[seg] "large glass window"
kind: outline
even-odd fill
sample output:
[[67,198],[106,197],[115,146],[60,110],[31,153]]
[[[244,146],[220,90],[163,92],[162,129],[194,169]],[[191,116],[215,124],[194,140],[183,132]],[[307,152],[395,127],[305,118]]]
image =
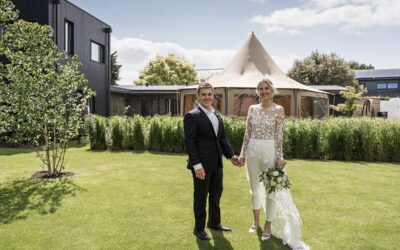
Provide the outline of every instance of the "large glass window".
[[72,55],[74,52],[74,42],[73,44],[74,38],[73,23],[67,20],[65,20],[65,25],[64,44],[64,51],[67,53]]
[[387,84],[387,88],[390,89],[397,89],[398,87],[398,83],[390,82],[388,83]]
[[387,83],[377,83],[376,88],[379,89],[387,89]]
[[104,46],[99,44],[92,41],[91,44],[91,60],[96,62],[103,63],[104,63],[105,60],[104,59],[105,51]]

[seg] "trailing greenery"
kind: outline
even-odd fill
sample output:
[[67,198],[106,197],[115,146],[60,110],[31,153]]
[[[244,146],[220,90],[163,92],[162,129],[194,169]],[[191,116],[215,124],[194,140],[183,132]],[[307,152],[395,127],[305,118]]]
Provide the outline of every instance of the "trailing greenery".
[[[285,158],[312,159],[321,159],[379,161],[400,161],[400,122],[381,119],[357,118],[333,118],[324,120],[296,119],[289,118],[285,120],[283,149]],[[133,118],[112,117],[108,122],[105,118],[98,116],[93,116],[88,120],[91,149],[104,149],[117,150],[121,149],[132,150],[146,150],[162,152],[180,153],[185,152],[183,130],[183,122],[181,117],[159,116],[144,118],[138,115]],[[228,139],[236,154],[240,154],[245,128],[245,119],[241,117],[222,117]],[[110,135],[109,143],[105,143],[106,134]]]

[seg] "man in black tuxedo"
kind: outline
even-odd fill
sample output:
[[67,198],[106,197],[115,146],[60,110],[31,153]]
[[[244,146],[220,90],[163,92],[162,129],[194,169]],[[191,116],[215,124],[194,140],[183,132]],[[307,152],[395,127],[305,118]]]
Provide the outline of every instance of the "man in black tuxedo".
[[221,225],[220,204],[220,200],[223,189],[222,153],[227,158],[231,160],[234,165],[240,166],[238,158],[234,153],[227,139],[221,118],[216,113],[212,106],[213,98],[213,88],[211,84],[207,83],[199,83],[197,90],[197,98],[199,102],[199,107],[194,109],[186,114],[184,118],[184,123],[185,145],[189,156],[187,168],[192,171],[194,186],[194,201],[193,205],[195,220],[195,225],[194,232],[195,236],[201,240],[211,240],[205,231],[206,217],[206,211],[207,195],[209,204],[208,219],[207,227],[214,230],[231,231],[231,229]]

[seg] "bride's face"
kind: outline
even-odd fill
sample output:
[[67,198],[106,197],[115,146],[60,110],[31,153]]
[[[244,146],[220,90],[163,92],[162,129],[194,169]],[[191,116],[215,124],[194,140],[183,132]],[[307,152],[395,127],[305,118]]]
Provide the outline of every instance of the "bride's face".
[[271,99],[273,94],[273,90],[272,89],[267,83],[263,82],[258,87],[258,93],[261,99]]

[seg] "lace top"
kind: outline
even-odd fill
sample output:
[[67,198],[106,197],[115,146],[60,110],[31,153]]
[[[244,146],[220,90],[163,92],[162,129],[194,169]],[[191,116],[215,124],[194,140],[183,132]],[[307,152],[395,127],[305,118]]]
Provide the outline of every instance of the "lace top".
[[272,107],[264,108],[259,104],[255,105],[251,105],[248,112],[246,124],[246,130],[244,135],[242,148],[241,151],[241,157],[246,157],[246,153],[248,145],[250,138],[265,140],[270,139],[274,139],[275,141],[276,154],[275,157],[276,160],[280,159],[283,160],[283,151],[282,147],[283,135],[283,127],[285,114],[282,106],[275,104],[274,103]]

